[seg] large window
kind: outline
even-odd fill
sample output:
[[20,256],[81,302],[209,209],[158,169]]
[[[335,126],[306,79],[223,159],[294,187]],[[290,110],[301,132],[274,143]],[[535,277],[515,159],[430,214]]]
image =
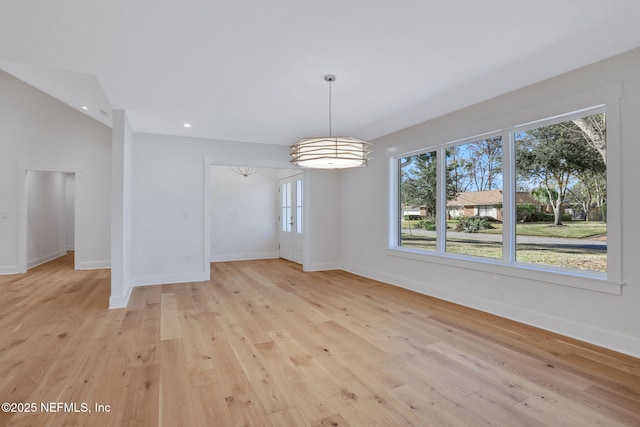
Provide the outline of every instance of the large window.
[[397,168],[399,175],[399,235],[398,240],[400,246],[422,250],[436,250],[436,219],[437,165],[437,154],[435,150],[411,156],[402,157],[397,160]]
[[445,149],[446,157],[446,208],[447,212],[446,225],[446,243],[445,250],[449,253],[502,259],[502,235],[500,226],[503,214],[502,138],[497,136],[449,146]]
[[606,277],[608,261],[607,234],[607,139],[605,107],[596,107],[521,125],[482,136],[440,145],[394,158],[396,219],[394,229],[392,247],[415,253],[424,253],[453,259],[476,260],[545,271]]
[[516,204],[517,214],[515,261],[591,271],[607,272],[607,227],[606,134],[605,113],[599,113],[547,125],[526,127],[514,132],[516,185],[518,191],[530,196],[528,200]]

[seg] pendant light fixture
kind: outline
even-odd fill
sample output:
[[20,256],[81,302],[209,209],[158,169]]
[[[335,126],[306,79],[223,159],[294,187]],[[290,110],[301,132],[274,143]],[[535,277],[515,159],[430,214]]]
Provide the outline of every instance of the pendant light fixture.
[[332,74],[324,75],[324,80],[329,83],[329,136],[325,137],[316,137],[304,138],[291,146],[292,163],[300,167],[328,169],[338,169],[367,166],[369,159],[370,149],[371,143],[359,140],[355,138],[346,136],[332,136],[331,121],[331,83],[336,80],[336,76]]
[[230,169],[237,174],[242,176],[247,177],[256,173],[260,171],[260,168],[241,166],[234,166]]

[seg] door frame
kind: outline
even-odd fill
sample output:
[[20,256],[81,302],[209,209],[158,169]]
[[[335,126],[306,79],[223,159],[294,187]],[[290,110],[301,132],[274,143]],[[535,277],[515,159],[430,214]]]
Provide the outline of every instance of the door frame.
[[[282,184],[287,181],[291,181],[291,194],[296,196],[291,199],[296,201],[294,202],[291,207],[293,215],[295,218],[297,210],[297,192],[296,183],[300,180],[302,183],[302,230],[300,234],[295,231],[297,227],[297,221],[294,221],[292,225],[292,243],[293,259],[283,258],[303,265],[304,257],[304,240],[306,224],[306,217],[305,213],[306,209],[305,202],[305,176],[304,171],[297,171],[294,174],[284,177],[278,179],[278,216],[279,220],[277,225],[278,233],[278,249],[279,255],[282,259],[280,252],[282,241],[282,221],[283,221],[281,209],[282,209],[282,193],[281,195]],[[302,239],[301,247],[302,255],[299,259],[296,256],[296,239]],[[302,237],[295,237],[299,235]]]
[[[203,203],[203,232],[204,230],[202,268],[203,280],[210,280],[211,276],[210,266],[211,242],[211,223],[210,219],[211,213],[211,204],[213,201],[211,195],[211,166],[226,166],[230,167],[240,165],[252,167],[285,170],[291,171],[292,175],[298,173],[303,173],[306,178],[306,172],[299,168],[292,167],[291,163],[287,160],[262,160],[249,159],[245,157],[229,158],[222,159],[218,156],[213,156],[206,154],[202,156],[203,171],[203,193],[202,197]],[[305,217],[305,229],[307,222]],[[279,224],[275,226],[279,228]]]

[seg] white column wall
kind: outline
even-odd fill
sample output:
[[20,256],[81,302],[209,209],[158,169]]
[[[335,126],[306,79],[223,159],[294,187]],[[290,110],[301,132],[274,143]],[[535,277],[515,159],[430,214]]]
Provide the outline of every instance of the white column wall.
[[132,244],[132,161],[133,137],[125,111],[121,110],[113,110],[112,155],[111,163],[112,169],[111,208],[111,294],[109,304],[110,308],[126,307],[132,288],[131,272],[132,268],[131,248]]
[[75,174],[71,173],[66,173],[65,176],[65,248],[68,250],[75,250],[75,189]]

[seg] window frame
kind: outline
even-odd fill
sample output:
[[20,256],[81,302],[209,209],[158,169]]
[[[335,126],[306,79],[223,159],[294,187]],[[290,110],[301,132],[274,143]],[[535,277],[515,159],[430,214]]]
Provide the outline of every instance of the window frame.
[[[435,263],[583,289],[610,294],[621,295],[623,285],[621,263],[621,222],[620,129],[619,100],[621,96],[621,86],[617,84],[510,114],[494,119],[504,119],[504,126],[488,132],[479,132],[474,135],[456,139],[452,137],[456,131],[437,135],[432,143],[421,146],[418,140],[388,149],[390,194],[388,255],[412,260]],[[561,122],[603,112],[607,114],[607,203],[609,220],[607,226],[607,273],[520,262],[516,262],[515,197],[515,151],[514,134],[519,131]],[[446,237],[446,195],[444,189],[446,173],[446,161],[445,150],[449,147],[501,135],[503,143],[503,220],[510,225],[503,228],[503,259],[494,259],[447,253],[444,246]],[[431,151],[437,151],[437,237],[435,250],[424,251],[400,246],[399,213],[396,208],[399,202],[399,184],[398,163],[400,158]],[[464,125],[458,132],[471,132]],[[474,128],[482,129],[482,123]]]
[[[484,258],[467,255],[454,254],[446,251],[446,244],[447,238],[446,234],[447,228],[446,219],[446,207],[447,203],[445,190],[447,171],[447,161],[446,150],[451,147],[463,145],[487,139],[501,137],[503,164],[504,165],[505,154],[509,152],[505,150],[505,143],[509,143],[504,130],[497,130],[461,139],[447,143],[441,145],[437,151],[438,166],[437,189],[437,204],[436,211],[441,214],[436,218],[437,229],[436,250],[437,254],[445,254],[449,256],[472,260]],[[504,207],[505,199],[504,193],[507,178],[503,168],[502,177],[503,205]],[[503,228],[502,242],[503,240],[502,256],[505,257],[505,244],[504,246],[505,233]],[[417,249],[416,252],[421,252]]]

